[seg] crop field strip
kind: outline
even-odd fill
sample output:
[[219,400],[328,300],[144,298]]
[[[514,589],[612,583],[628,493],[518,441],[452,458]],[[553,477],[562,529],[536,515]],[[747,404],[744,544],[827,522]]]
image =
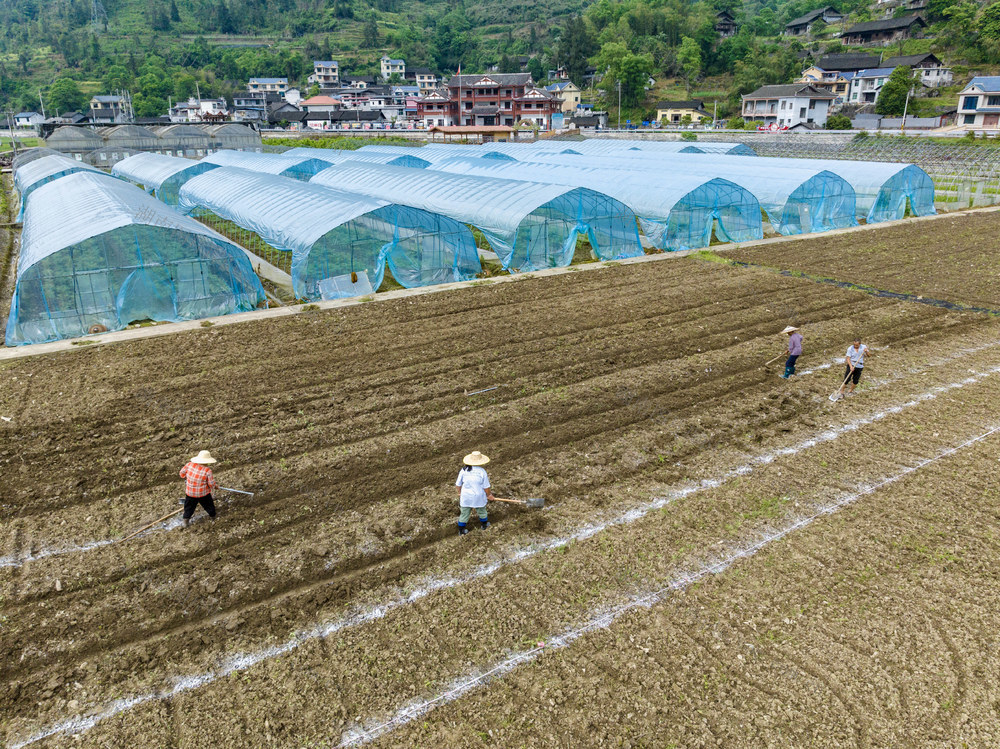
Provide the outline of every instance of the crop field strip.
[[[428,470],[427,476],[430,477],[427,479],[433,483],[439,483],[440,481],[440,475],[437,475],[438,472]],[[888,317],[889,309],[890,305],[872,305],[871,309],[874,310],[884,310],[886,311]],[[652,404],[652,405],[654,409],[659,408],[664,408],[669,409],[669,404],[657,404],[655,400],[655,398]],[[927,318],[923,318],[925,319],[927,323],[927,327],[926,331],[928,332],[932,332],[931,330],[933,326],[931,323],[931,319],[932,318],[928,317]],[[71,582],[67,584],[67,593],[62,594],[67,596],[69,592],[73,590],[72,584]],[[894,313],[892,314],[898,315],[899,313],[898,309],[893,308],[892,312]],[[958,323],[957,318],[955,321],[958,326],[961,327],[961,326],[967,324],[965,323]],[[141,561],[137,562],[139,563],[135,563],[137,567],[142,567],[143,565]],[[801,285],[803,283],[801,282],[793,282],[791,285],[793,288],[796,283]],[[648,410],[649,409],[644,406],[645,415],[648,416]],[[450,475],[451,471],[447,468],[443,470]],[[757,289],[756,294],[760,295],[762,290],[761,289]],[[87,356],[98,353],[99,352],[88,352]],[[756,366],[757,364],[756,358],[751,366]],[[450,510],[449,510],[444,514],[450,517]],[[177,570],[174,572],[178,573],[182,573],[184,571],[182,570]],[[760,374],[759,378],[755,378],[755,379],[759,379],[764,377],[764,375]],[[34,562],[31,566],[33,568],[37,566]],[[852,306],[857,307],[859,307],[858,306],[857,302]],[[933,317],[936,321],[939,318],[936,316]],[[645,385],[646,383],[639,382],[640,385]],[[740,346],[745,345],[747,345],[742,342],[741,342]],[[744,275],[743,281],[741,281],[745,283],[745,277]],[[804,288],[809,288],[808,285],[805,285]],[[816,295],[821,298],[824,295]],[[401,572],[397,573],[395,574],[404,574]],[[737,372],[741,371],[738,367]],[[919,337],[919,331],[916,335]],[[919,314],[923,315],[924,313],[922,312]],[[284,362],[282,363],[286,364],[289,362]],[[639,423],[634,421],[633,421],[632,423]],[[668,476],[668,478],[672,478],[672,476]],[[863,303],[867,305],[867,302]],[[674,474],[677,471],[673,471]],[[847,297],[850,298],[855,298],[853,297]],[[158,548],[160,548],[159,546],[158,544]],[[717,274],[717,271],[713,271],[716,272]],[[117,556],[116,559],[118,559]],[[61,595],[60,598],[62,598]],[[617,268],[616,271],[617,273]],[[721,342],[721,337],[720,340]],[[642,389],[641,387],[640,390]]]
[[[553,626],[522,626],[524,637],[517,639],[518,626],[510,627],[510,617],[537,619],[551,616],[534,605],[515,606],[516,597],[493,588],[500,584],[530,587],[530,601],[550,600],[566,607],[580,596],[593,604],[585,582],[566,578],[567,571],[587,569],[587,576],[604,576],[612,587],[639,588],[655,573],[675,568],[695,549],[703,555],[715,553],[712,531],[724,528],[735,541],[743,541],[740,523],[756,526],[756,520],[773,521],[772,505],[764,501],[777,484],[792,497],[777,504],[782,517],[796,500],[805,506],[814,493],[819,503],[844,490],[842,474],[831,468],[829,480],[811,481],[807,471],[796,471],[795,461],[806,460],[805,466],[813,466],[823,458],[840,461],[850,454],[858,470],[850,489],[883,475],[891,465],[907,463],[885,455],[897,452],[899,436],[904,435],[915,451],[931,453],[930,443],[939,444],[961,430],[975,428],[969,421],[955,417],[955,411],[969,406],[986,419],[990,400],[996,397],[1000,381],[995,377],[962,391],[961,399],[946,396],[920,404],[903,416],[885,419],[853,438],[818,446],[807,455],[793,455],[766,465],[761,470],[719,489],[707,490],[705,499],[690,499],[636,523],[641,527],[622,532],[611,528],[597,540],[570,545],[564,559],[558,554],[547,554],[524,563],[524,567],[541,565],[542,570],[523,569],[502,571],[475,587],[476,595],[469,595],[469,589],[441,592],[433,603],[420,602],[361,631],[341,632],[336,643],[329,641],[323,646],[328,652],[316,654],[319,646],[303,645],[301,652],[255,668],[242,679],[208,687],[210,699],[226,705],[239,698],[231,692],[242,694],[253,704],[240,704],[232,714],[269,714],[272,726],[328,715],[325,709],[307,709],[296,719],[294,705],[271,705],[277,687],[269,682],[297,673],[329,700],[350,702],[353,695],[384,701],[386,683],[413,680],[414,663],[423,663],[425,668],[441,672],[441,660],[465,662],[459,655],[439,654],[437,658],[410,652],[411,642],[399,642],[387,648],[385,638],[378,646],[366,630],[372,628],[415,639],[439,609],[448,612],[447,622],[460,631],[446,633],[430,630],[434,642],[412,643],[412,648],[434,648],[444,642],[460,651],[477,650],[470,663],[484,663],[495,650],[462,630],[474,625],[462,621],[461,608],[489,606],[488,619],[499,623],[486,627],[490,635],[509,639],[516,645],[572,623],[572,618],[559,618]],[[194,719],[185,723],[185,731],[222,740],[233,725],[220,727],[221,734]],[[117,730],[128,736],[137,721],[134,717],[123,725],[114,720],[94,730]],[[573,560],[574,555],[593,553],[597,543],[602,562]],[[417,616],[417,626],[402,626],[396,617]],[[365,654],[373,648],[392,653],[392,659]],[[339,717],[353,710],[340,704],[332,713]],[[776,479],[783,468],[792,473],[794,479]],[[765,477],[764,489],[753,486],[758,475]],[[368,672],[364,686],[357,683],[358,674]],[[391,674],[397,664],[407,676]],[[321,673],[333,669],[343,669],[337,676]],[[663,525],[681,511],[680,521]],[[191,706],[180,704],[179,709],[189,715]],[[137,722],[149,729],[149,721],[144,717]],[[143,715],[160,707],[141,708]],[[403,699],[412,696],[404,689]],[[363,642],[351,645],[356,637]]]
[[[918,235],[906,226],[887,227],[871,234],[811,239],[808,252],[777,245],[755,248],[738,248],[725,253],[726,258],[734,260],[884,289],[891,291],[940,299],[965,305],[1000,309],[1000,260],[996,254],[995,238],[1000,232],[1000,215],[992,211],[980,213],[972,212],[923,224]],[[887,254],[893,255],[893,263],[884,262]]]

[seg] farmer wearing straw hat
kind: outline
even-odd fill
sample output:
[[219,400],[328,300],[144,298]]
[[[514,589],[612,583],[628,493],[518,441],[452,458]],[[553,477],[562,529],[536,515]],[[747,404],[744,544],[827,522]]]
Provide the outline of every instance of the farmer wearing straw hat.
[[218,488],[212,472],[209,466],[218,462],[208,450],[202,450],[183,467],[180,472],[180,477],[186,479],[186,498],[184,504],[183,519],[185,527],[189,526],[191,518],[199,502],[212,520],[216,518],[216,510],[211,492]]
[[490,486],[488,475],[483,466],[489,463],[489,458],[477,450],[465,456],[463,460],[465,467],[460,470],[456,484],[460,501],[460,514],[458,525],[460,536],[468,533],[467,523],[470,517],[472,509],[476,509],[482,528],[486,529],[491,526],[487,518],[487,501],[494,499]]
[[803,338],[799,332],[799,327],[788,326],[781,332],[788,335],[788,349],[789,355],[785,365],[785,371],[781,376],[786,379],[795,374],[795,366],[797,359],[802,354],[802,342]]

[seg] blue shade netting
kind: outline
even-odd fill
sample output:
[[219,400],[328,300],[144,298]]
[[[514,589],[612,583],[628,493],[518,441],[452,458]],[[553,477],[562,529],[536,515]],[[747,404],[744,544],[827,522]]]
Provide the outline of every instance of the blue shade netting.
[[180,190],[179,210],[218,216],[260,236],[272,248],[291,253],[292,284],[296,296],[305,300],[358,295],[354,277],[349,284],[344,277],[362,275],[368,280],[365,289],[376,290],[381,285],[387,263],[395,280],[409,288],[471,279],[482,270],[471,231],[465,226],[442,215],[338,190],[227,166],[192,178]]
[[220,168],[217,164],[184,158],[144,152],[129,157],[117,163],[111,170],[113,175],[126,180],[142,188],[167,204],[173,206],[177,206],[179,190],[188,179],[210,170]]
[[318,172],[328,167],[328,162],[310,155],[271,154],[232,150],[221,150],[205,157],[200,162],[242,168],[257,172],[278,175],[305,182]]
[[38,343],[83,335],[96,323],[117,331],[138,320],[179,321],[252,310],[265,301],[264,291],[243,251],[210,229],[182,215],[128,183],[103,174],[80,171],[33,190],[27,201],[15,289],[6,331],[6,345]]
[[709,178],[723,178],[744,188],[756,197],[775,231],[787,235],[823,231],[857,225],[855,191],[846,180],[831,172],[810,167],[768,166],[769,159],[761,157],[750,158],[711,154],[655,153],[628,153],[612,156],[597,156],[554,154],[540,154],[534,158],[541,164],[588,164],[621,171],[645,174],[647,179],[668,181],[678,175],[699,176]]
[[763,237],[760,204],[750,192],[728,180],[676,174],[668,180],[652,179],[645,175],[582,164],[549,164],[455,157],[433,164],[432,169],[445,172],[577,186],[600,185],[600,191],[623,203],[635,212],[645,235],[656,248],[678,250],[710,245],[714,222],[720,240],[743,242]]
[[817,159],[778,158],[768,157],[761,160],[768,165],[778,168],[810,168],[826,170],[840,176],[850,184],[856,193],[856,217],[870,223],[876,223],[904,218],[908,201],[913,214],[917,216],[935,215],[935,189],[931,177],[921,168],[913,164],[903,163]]
[[85,171],[101,173],[96,168],[61,154],[50,154],[33,160],[22,162],[14,172],[14,185],[20,195],[21,200],[19,214],[19,218],[23,217],[27,199],[34,190],[53,181],[74,173]]
[[584,188],[465,175],[446,174],[438,171],[352,162],[332,166],[313,178],[311,182],[443,214],[476,228],[485,236],[507,270],[526,271],[569,265],[574,255],[578,236],[587,236],[595,255],[604,260],[642,255],[635,214],[628,207],[604,194]]

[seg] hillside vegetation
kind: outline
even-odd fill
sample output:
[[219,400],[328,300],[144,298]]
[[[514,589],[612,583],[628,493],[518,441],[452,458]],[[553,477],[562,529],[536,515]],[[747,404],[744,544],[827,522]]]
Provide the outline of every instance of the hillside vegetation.
[[[790,81],[803,69],[802,52],[844,51],[836,37],[840,28],[818,28],[812,37],[790,39],[779,35],[787,21],[821,5],[813,0],[718,0],[692,3],[679,0],[550,0],[484,0],[474,3],[450,0],[374,0],[373,5],[345,0],[102,0],[95,16],[91,0],[8,0],[0,5],[0,101],[7,109],[41,111],[40,90],[48,113],[84,108],[91,93],[131,90],[137,116],[164,114],[169,99],[184,99],[199,91],[202,96],[229,96],[251,76],[287,76],[294,85],[305,86],[313,59],[338,59],[345,74],[374,74],[381,54],[403,57],[409,66],[428,66],[444,73],[498,65],[501,72],[519,71],[518,57],[530,57],[527,69],[540,81],[549,69],[563,64],[579,84],[589,64],[607,73],[597,90],[585,92],[585,98],[616,104],[620,80],[624,113],[643,118],[658,97],[710,96],[719,101],[721,117],[735,107],[739,96],[763,84]],[[913,40],[886,50],[892,54],[934,50],[962,75],[971,68],[988,72],[1000,59],[1000,1],[985,6],[971,0],[931,0],[926,12],[930,39]],[[837,5],[851,23],[876,18],[867,0],[845,0]],[[737,36],[722,40],[714,30],[717,12],[732,12],[741,28]]]

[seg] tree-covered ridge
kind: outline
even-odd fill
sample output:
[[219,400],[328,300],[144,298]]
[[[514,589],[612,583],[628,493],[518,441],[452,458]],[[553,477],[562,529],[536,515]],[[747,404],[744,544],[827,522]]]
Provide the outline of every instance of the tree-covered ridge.
[[[616,106],[620,90],[622,106],[643,115],[655,101],[657,89],[649,87],[649,80],[677,79],[681,95],[692,96],[708,78],[724,113],[737,107],[739,96],[762,85],[792,81],[803,70],[805,54],[841,51],[835,30],[818,25],[807,39],[780,36],[786,22],[824,4],[813,0],[718,0],[694,2],[682,0],[477,0],[374,0],[372,4],[353,0],[101,0],[105,13],[92,17],[93,0],[3,0],[0,4],[0,103],[13,110],[40,110],[39,89],[46,97],[46,112],[82,107],[92,93],[131,90],[137,116],[163,114],[170,99],[185,99],[197,90],[204,96],[230,96],[252,76],[286,76],[294,85],[305,86],[314,59],[338,59],[345,74],[376,74],[378,57],[387,52],[413,66],[427,66],[449,74],[459,67],[475,72],[495,64],[502,73],[521,70],[520,56],[529,57],[528,70],[541,81],[553,67],[565,67],[573,81],[582,85],[590,65],[604,74],[597,92],[605,105]],[[984,66],[1000,63],[1000,0],[986,4],[973,0],[930,0],[925,12],[933,39],[906,51],[935,51],[951,64]],[[880,17],[872,0],[844,0],[832,3],[846,16],[845,25]],[[728,11],[737,21],[739,33],[721,40],[714,28],[720,11]]]

